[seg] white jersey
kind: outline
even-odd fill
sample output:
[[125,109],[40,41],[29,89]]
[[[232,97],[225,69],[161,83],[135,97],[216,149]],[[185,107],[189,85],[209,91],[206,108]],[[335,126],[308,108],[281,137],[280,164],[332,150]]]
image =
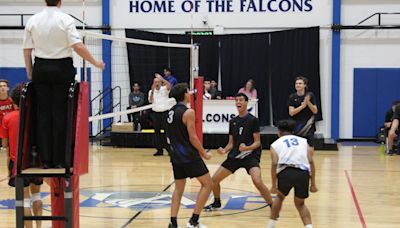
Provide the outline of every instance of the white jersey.
[[278,156],[278,166],[277,171],[278,173],[288,167],[292,167],[297,168],[310,172],[310,166],[308,158],[308,145],[307,140],[301,137],[293,135],[287,135],[281,137],[272,144],[271,146],[276,152]]

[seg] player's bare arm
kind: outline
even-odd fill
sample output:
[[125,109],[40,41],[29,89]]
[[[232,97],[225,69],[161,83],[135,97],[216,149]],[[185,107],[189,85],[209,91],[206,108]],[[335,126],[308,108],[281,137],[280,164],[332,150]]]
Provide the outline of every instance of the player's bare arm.
[[183,121],[187,128],[187,129],[189,136],[190,143],[194,146],[202,157],[207,160],[211,159],[211,154],[207,153],[200,142],[197,136],[195,125],[195,113],[193,109],[189,109],[184,113],[183,117]]
[[308,150],[308,154],[307,155],[309,162],[311,170],[310,175],[311,175],[310,178],[311,181],[310,192],[317,192],[318,190],[316,186],[315,176],[316,174],[315,168],[315,164],[313,160],[313,150],[309,145],[307,149]]
[[270,152],[271,150],[271,178],[272,182],[271,191],[272,194],[276,194],[277,192],[277,171],[278,161],[279,159],[277,154],[275,150],[271,147]]

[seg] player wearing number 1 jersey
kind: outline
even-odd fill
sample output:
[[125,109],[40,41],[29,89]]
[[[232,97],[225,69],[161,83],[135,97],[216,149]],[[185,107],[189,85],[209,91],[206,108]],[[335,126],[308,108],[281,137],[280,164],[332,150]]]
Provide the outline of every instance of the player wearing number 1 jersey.
[[271,205],[273,201],[269,190],[262,181],[260,165],[261,150],[260,129],[259,122],[257,118],[249,113],[247,109],[248,97],[242,93],[238,93],[236,96],[236,105],[239,115],[232,119],[229,126],[229,140],[225,148],[220,147],[217,151],[221,154],[228,154],[228,158],[224,161],[212,177],[213,181],[213,186],[214,202],[206,207],[205,208],[206,211],[218,210],[221,206],[220,193],[220,182],[240,168],[244,168],[251,177],[254,184],[267,204]]
[[177,104],[168,111],[166,129],[167,137],[167,141],[170,147],[170,155],[175,181],[175,189],[172,196],[171,213],[171,222],[168,228],[174,228],[178,227],[177,220],[177,216],[182,196],[185,188],[186,178],[195,178],[200,182],[201,187],[197,197],[196,203],[193,214],[186,227],[191,227],[203,228],[207,227],[199,223],[199,216],[208,198],[212,188],[212,182],[211,177],[202,157],[207,160],[211,158],[210,154],[206,153],[196,134],[195,123],[195,114],[193,109],[188,109],[186,106],[190,99],[187,83],[179,83],[173,87],[170,93],[170,97],[175,98]]
[[[292,188],[294,188],[294,199],[295,205],[306,228],[312,228],[311,215],[304,203],[305,199],[308,198],[309,184],[311,178],[311,192],[316,192],[317,190],[315,183],[315,168],[313,160],[313,149],[307,144],[307,139],[293,135],[296,124],[293,120],[283,120],[278,123],[278,134],[280,138],[271,145],[271,156],[272,164],[271,168],[272,186],[271,193],[277,193],[277,198],[273,204],[268,228],[274,228],[281,209],[282,204],[285,198],[289,193]],[[278,187],[275,185],[278,181]]]

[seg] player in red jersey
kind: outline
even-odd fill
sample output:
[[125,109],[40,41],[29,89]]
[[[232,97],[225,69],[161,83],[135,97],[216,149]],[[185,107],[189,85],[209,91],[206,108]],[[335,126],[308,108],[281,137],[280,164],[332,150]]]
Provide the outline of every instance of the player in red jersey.
[[8,113],[16,109],[14,109],[14,108],[12,99],[10,98],[8,94],[9,90],[9,85],[7,80],[1,79],[0,80],[0,123],[1,123],[4,116]]
[[[13,106],[13,110],[3,117],[2,122],[0,126],[0,136],[2,139],[2,147],[6,152],[8,171],[10,179],[8,185],[15,188],[15,181],[14,172],[16,165],[16,159],[18,139],[19,125],[19,112],[18,108],[22,86],[23,85],[17,85],[11,92],[12,101],[14,102]],[[43,182],[43,178],[24,178],[24,212],[25,216],[31,216],[31,210],[30,208],[32,203],[33,214],[36,216],[42,216],[42,203],[40,195],[40,186]],[[32,227],[32,221],[26,221],[25,224],[26,227]],[[41,221],[37,221],[37,227],[41,227]]]

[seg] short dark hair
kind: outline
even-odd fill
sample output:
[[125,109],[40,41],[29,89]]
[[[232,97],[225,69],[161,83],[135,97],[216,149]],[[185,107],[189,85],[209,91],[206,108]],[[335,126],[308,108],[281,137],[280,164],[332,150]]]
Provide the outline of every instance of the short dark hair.
[[308,78],[307,78],[303,76],[299,76],[295,78],[295,82],[298,80],[302,80],[306,86],[307,84],[308,86]]
[[140,88],[140,83],[138,82],[133,82],[132,87],[135,86],[136,83]]
[[291,119],[287,120],[280,120],[277,125],[278,130],[282,132],[293,133],[296,125],[296,122],[294,120],[290,120]]
[[235,97],[237,98],[238,97],[244,97],[245,101],[248,101],[249,99],[247,95],[243,93],[237,93]]
[[203,82],[209,81],[210,83],[211,81],[211,79],[207,78],[204,78]]
[[177,102],[181,102],[183,101],[185,97],[185,93],[187,93],[189,87],[187,83],[179,83],[175,85],[170,92],[169,96],[170,98],[174,98]]
[[47,7],[48,6],[57,6],[57,4],[62,0],[46,0]]
[[172,73],[172,72],[171,68],[167,67],[165,68],[164,69],[164,70],[169,72]]
[[7,84],[8,87],[9,85],[9,81],[5,79],[0,79],[0,83],[2,83],[2,82]]
[[22,84],[18,84],[12,89],[11,93],[11,97],[12,99],[14,104],[18,106],[19,106],[20,102],[21,91],[23,87],[23,85]]
[[[400,101],[398,100],[396,100],[392,102],[392,105],[396,105],[400,104]],[[1,82],[1,81],[0,80],[0,82]]]

